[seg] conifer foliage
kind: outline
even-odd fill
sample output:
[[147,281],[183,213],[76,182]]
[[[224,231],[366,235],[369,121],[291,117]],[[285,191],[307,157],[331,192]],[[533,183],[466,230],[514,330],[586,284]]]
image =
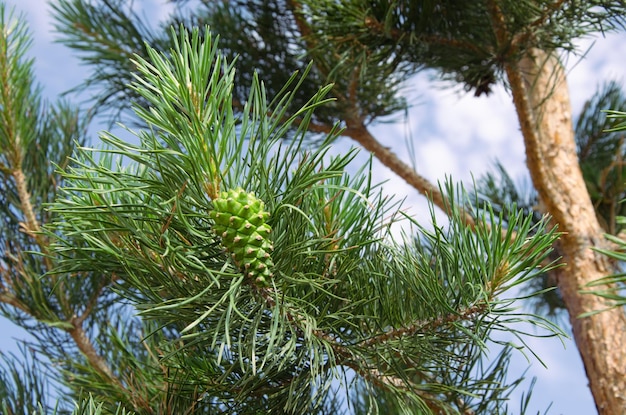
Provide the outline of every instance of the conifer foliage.
[[[260,77],[268,97],[281,96],[295,71],[307,68],[308,76],[299,80],[299,94],[293,94],[282,121],[299,112],[322,84],[332,83],[327,96],[334,99],[317,108],[306,120],[297,117],[291,124],[295,132],[302,124],[322,138],[336,133],[336,123],[342,125],[341,135],[351,138],[446,214],[454,215],[448,195],[424,177],[372,133],[370,125],[407,109],[400,90],[411,76],[424,68],[478,96],[488,95],[496,84],[503,85],[511,96],[524,142],[527,166],[538,202],[528,207],[538,219],[548,214],[562,233],[553,258],[562,257],[562,266],[536,280],[546,287],[558,284],[558,293],[548,304],[551,310],[564,305],[599,414],[623,413],[626,401],[626,316],[620,308],[606,309],[606,298],[580,291],[619,270],[594,248],[610,249],[603,232],[620,232],[618,201],[622,192],[620,139],[592,132],[603,124],[592,108],[583,116],[582,137],[574,134],[563,56],[576,52],[576,44],[581,37],[625,28],[626,7],[622,0],[485,0],[477,1],[439,0],[390,1],[368,0],[337,1],[317,0],[232,0],[192,2],[171,0],[180,6],[171,20],[190,28],[209,26],[214,35],[221,35],[223,52],[231,61],[237,56],[232,105],[236,113],[245,112],[251,82]],[[93,69],[90,77],[82,86],[102,86],[96,97],[97,109],[108,109],[125,114],[131,104],[146,109],[153,105],[129,85],[137,68],[130,62],[133,52],[150,61],[145,43],[167,51],[175,40],[168,32],[151,31],[129,1],[121,0],[59,0],[53,8],[62,42],[81,53],[81,59]],[[462,221],[474,229],[483,220],[467,208]],[[616,103],[617,94],[611,93],[594,104]],[[244,190],[270,203],[258,189],[242,186]],[[145,119],[128,114],[139,126],[146,127]],[[619,285],[605,285],[600,291],[615,291]],[[280,267],[276,251],[271,255],[276,269]]]
[[[146,45],[146,58],[135,55],[132,91],[143,100],[134,110],[147,128],[132,132],[137,140],[127,142],[105,131],[91,147],[79,142],[71,157],[38,165],[29,162],[28,149],[35,143],[71,147],[73,127],[45,142],[43,129],[25,137],[15,132],[24,127],[50,125],[23,117],[50,113],[44,106],[21,114],[9,95],[2,95],[2,258],[0,267],[2,314],[30,331],[33,370],[19,370],[19,357],[4,356],[0,397],[5,413],[43,413],[53,396],[60,397],[59,412],[163,414],[184,413],[307,413],[376,412],[382,407],[401,413],[506,413],[506,399],[518,380],[506,380],[510,347],[505,345],[493,365],[487,365],[489,348],[500,330],[518,335],[523,345],[525,334],[516,331],[515,323],[526,321],[544,328],[543,334],[558,334],[558,330],[539,317],[518,313],[512,289],[532,277],[544,263],[557,234],[513,209],[506,212],[507,224],[486,205],[475,204],[459,187],[445,186],[451,217],[446,227],[433,221],[424,227],[402,213],[400,204],[381,195],[380,187],[371,181],[369,165],[353,167],[355,152],[331,154],[335,130],[315,149],[303,143],[313,112],[329,102],[325,97],[332,86],[322,87],[293,113],[287,111],[307,73],[293,74],[279,93],[269,98],[260,80],[254,76],[241,111],[233,110],[234,68],[220,51],[208,28],[172,29],[173,48],[162,52]],[[24,60],[29,38],[22,21],[2,10],[0,69],[4,85],[37,102],[28,60]],[[392,225],[401,221],[412,226],[410,236],[398,237]],[[28,385],[59,386],[60,394],[47,395]],[[40,173],[49,168],[49,181],[20,180]],[[471,228],[463,219],[466,209],[478,219]],[[55,193],[46,199],[36,193],[43,188]],[[38,370],[46,360],[54,364],[46,371]]]

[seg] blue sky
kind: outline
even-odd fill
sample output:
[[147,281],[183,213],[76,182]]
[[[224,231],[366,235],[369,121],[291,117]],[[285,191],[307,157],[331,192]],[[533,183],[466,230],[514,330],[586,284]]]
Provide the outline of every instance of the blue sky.
[[[416,77],[407,84],[406,93],[413,105],[406,116],[395,123],[379,124],[373,128],[375,135],[407,161],[415,165],[418,172],[434,182],[450,175],[454,180],[467,182],[489,170],[496,159],[502,162],[513,176],[521,180],[526,180],[523,143],[510,96],[501,87],[488,97],[477,98],[432,81],[432,74],[424,74]],[[578,353],[572,341],[567,340],[563,343],[556,339],[532,338],[528,343],[547,365],[546,369],[534,359],[517,355],[512,365],[513,373],[520,373],[528,368],[527,377],[538,376],[531,407],[541,412],[553,401],[549,414],[596,414]],[[49,5],[43,0],[8,0],[7,4],[26,14],[34,40],[30,55],[36,57],[36,74],[46,97],[52,100],[87,76],[86,68],[81,67],[71,51],[61,45],[53,43],[55,36],[51,25]],[[613,79],[623,84],[626,79],[626,35],[618,34],[602,38],[582,40],[580,44],[581,51],[589,50],[584,60],[571,55],[568,60],[568,78],[574,116],[579,112],[583,104],[604,81]],[[411,207],[409,212],[419,215],[427,209],[424,200],[411,188],[387,169],[375,163],[375,173],[379,181],[386,180],[385,191],[406,198],[405,206]],[[136,0],[136,4],[151,21],[158,21],[168,14],[168,6],[164,0]],[[22,333],[6,321],[0,319],[0,329],[4,334],[0,339],[0,351],[15,350],[15,337],[22,337]],[[406,145],[407,140],[413,142],[415,159]],[[352,143],[344,140],[336,150],[341,151]],[[361,154],[363,161],[368,156]]]

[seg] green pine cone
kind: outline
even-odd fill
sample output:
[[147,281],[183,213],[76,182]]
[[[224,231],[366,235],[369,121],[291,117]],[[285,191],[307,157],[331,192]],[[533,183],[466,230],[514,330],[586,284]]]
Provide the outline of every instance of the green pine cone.
[[271,270],[274,266],[270,253],[273,249],[269,236],[272,228],[265,223],[270,214],[264,210],[264,203],[253,194],[238,188],[226,192],[222,192],[219,197],[213,200],[213,209],[209,214],[210,218],[214,221],[213,232],[221,238],[222,243],[231,255],[235,263],[247,277],[254,279],[256,283],[267,286],[272,275]]

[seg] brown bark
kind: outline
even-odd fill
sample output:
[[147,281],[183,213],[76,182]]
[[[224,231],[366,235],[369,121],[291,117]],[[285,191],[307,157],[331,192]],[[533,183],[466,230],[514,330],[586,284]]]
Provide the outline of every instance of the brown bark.
[[545,212],[550,214],[563,235],[560,242],[565,266],[559,272],[558,285],[569,313],[575,341],[583,361],[597,409],[600,414],[613,414],[626,413],[626,328],[626,316],[620,307],[582,318],[580,314],[605,309],[608,305],[598,296],[581,293],[589,283],[613,272],[606,258],[591,249],[603,244],[603,231],[598,221],[583,179],[576,151],[569,98],[564,69],[555,54],[532,49],[516,64],[509,64],[506,69],[525,142],[527,163],[534,185],[537,190]]

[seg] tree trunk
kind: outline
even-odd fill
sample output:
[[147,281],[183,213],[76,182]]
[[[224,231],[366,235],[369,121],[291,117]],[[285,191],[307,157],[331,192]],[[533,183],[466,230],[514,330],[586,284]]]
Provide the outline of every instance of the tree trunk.
[[517,65],[509,65],[506,69],[525,142],[527,163],[534,185],[537,190],[545,213],[550,214],[562,235],[561,240],[564,266],[559,273],[558,285],[569,313],[575,341],[583,361],[596,406],[600,414],[617,414],[626,413],[626,317],[621,307],[598,313],[589,317],[579,318],[582,313],[604,309],[607,305],[600,296],[580,293],[588,283],[610,274],[613,270],[606,258],[591,249],[603,245],[604,237],[584,182],[576,151],[569,96],[564,69],[555,54],[531,49]]

